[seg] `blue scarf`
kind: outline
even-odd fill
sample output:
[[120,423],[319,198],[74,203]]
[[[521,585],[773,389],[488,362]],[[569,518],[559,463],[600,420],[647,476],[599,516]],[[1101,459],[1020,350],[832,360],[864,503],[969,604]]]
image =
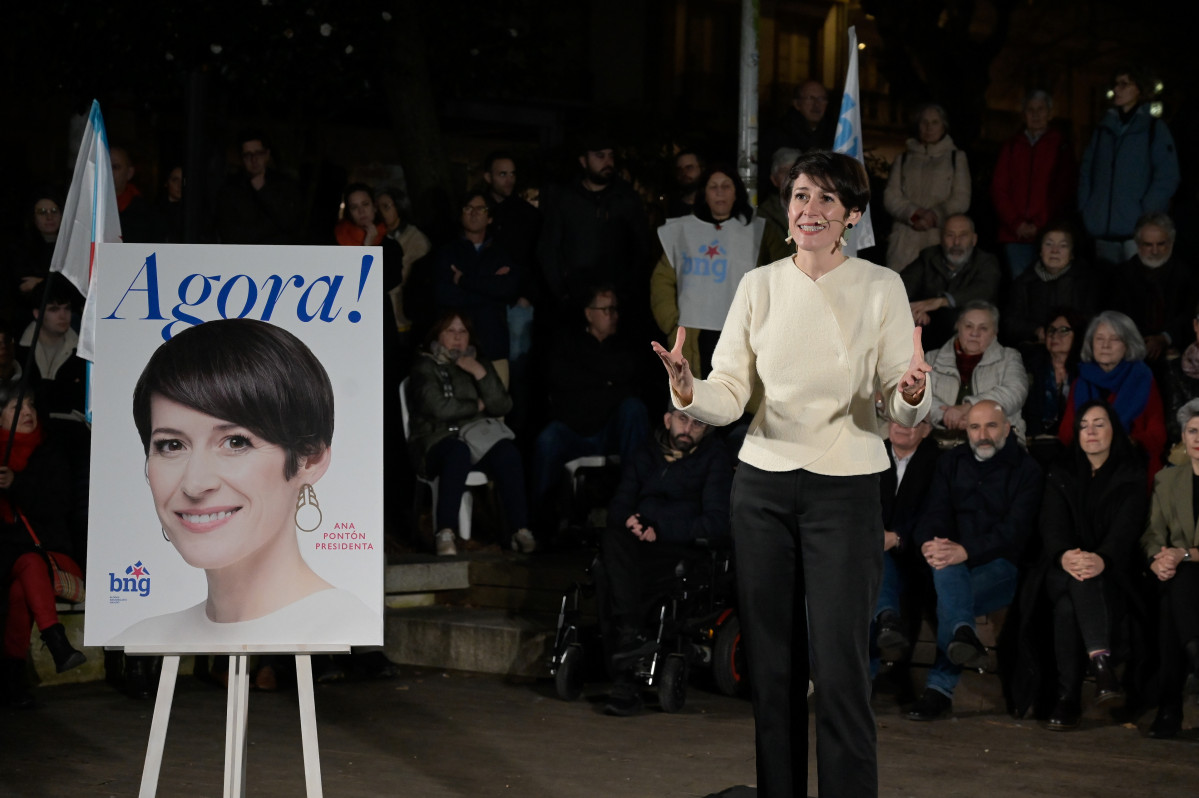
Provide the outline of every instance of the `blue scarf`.
[[1079,377],[1075,387],[1074,406],[1076,410],[1088,401],[1095,399],[1102,399],[1112,406],[1126,430],[1131,430],[1133,423],[1141,414],[1147,405],[1153,381],[1152,372],[1142,361],[1123,361],[1108,373],[1095,363],[1085,361],[1079,365]]

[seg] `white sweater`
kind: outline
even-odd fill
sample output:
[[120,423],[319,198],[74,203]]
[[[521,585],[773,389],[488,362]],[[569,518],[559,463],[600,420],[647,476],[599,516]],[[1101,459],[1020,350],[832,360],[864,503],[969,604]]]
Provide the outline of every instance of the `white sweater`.
[[765,392],[740,452],[740,460],[760,469],[777,472],[803,469],[823,475],[846,476],[882,472],[889,466],[872,399],[877,386],[894,421],[913,427],[929,413],[932,392],[927,389],[919,405],[908,405],[896,389],[912,357],[913,320],[903,284],[897,273],[853,257],[814,281],[788,258],[752,271],[741,280],[712,359],[712,372],[706,380],[696,382],[691,405],[675,404],[692,416],[713,425],[725,425],[739,419],[758,380]]

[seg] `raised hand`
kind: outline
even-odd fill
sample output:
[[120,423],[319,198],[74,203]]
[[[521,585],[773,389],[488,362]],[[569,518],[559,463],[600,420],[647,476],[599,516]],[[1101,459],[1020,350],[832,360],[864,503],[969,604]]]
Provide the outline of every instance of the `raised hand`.
[[932,371],[931,367],[925,360],[921,342],[922,328],[918,326],[913,331],[913,345],[914,351],[908,369],[899,382],[899,388],[905,400],[910,404],[914,405],[919,403],[926,387],[926,375]]
[[668,373],[672,390],[684,405],[690,405],[693,399],[694,380],[688,361],[683,357],[682,352],[685,339],[685,329],[681,325],[677,331],[676,341],[673,349],[668,351],[662,345],[655,341],[650,345],[662,361]]

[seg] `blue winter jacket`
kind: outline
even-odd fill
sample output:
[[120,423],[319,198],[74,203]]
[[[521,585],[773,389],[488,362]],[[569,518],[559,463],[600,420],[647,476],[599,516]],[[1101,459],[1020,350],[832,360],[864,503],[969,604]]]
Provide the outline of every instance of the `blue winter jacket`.
[[1165,123],[1149,114],[1149,105],[1141,104],[1126,123],[1121,123],[1118,109],[1109,110],[1094,133],[1084,156],[1079,179],[1079,205],[1087,231],[1097,239],[1124,240],[1133,237],[1137,220],[1145,213],[1168,210],[1169,203],[1180,182],[1179,164],[1173,139]]

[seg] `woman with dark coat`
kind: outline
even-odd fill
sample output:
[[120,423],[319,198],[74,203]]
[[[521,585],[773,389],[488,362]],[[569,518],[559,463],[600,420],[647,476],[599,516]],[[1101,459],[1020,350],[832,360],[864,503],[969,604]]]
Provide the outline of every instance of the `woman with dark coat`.
[[1103,400],[1092,400],[1079,408],[1074,426],[1074,441],[1067,456],[1049,469],[1039,522],[1044,547],[1046,592],[1053,605],[1053,638],[1058,677],[1057,704],[1045,724],[1049,730],[1068,730],[1078,726],[1081,709],[1080,695],[1084,666],[1078,642],[1082,642],[1096,679],[1095,703],[1106,706],[1124,699],[1111,659],[1113,618],[1123,595],[1130,594],[1135,574],[1130,569],[1147,512],[1146,470],[1142,454],[1130,441],[1113,409]]

